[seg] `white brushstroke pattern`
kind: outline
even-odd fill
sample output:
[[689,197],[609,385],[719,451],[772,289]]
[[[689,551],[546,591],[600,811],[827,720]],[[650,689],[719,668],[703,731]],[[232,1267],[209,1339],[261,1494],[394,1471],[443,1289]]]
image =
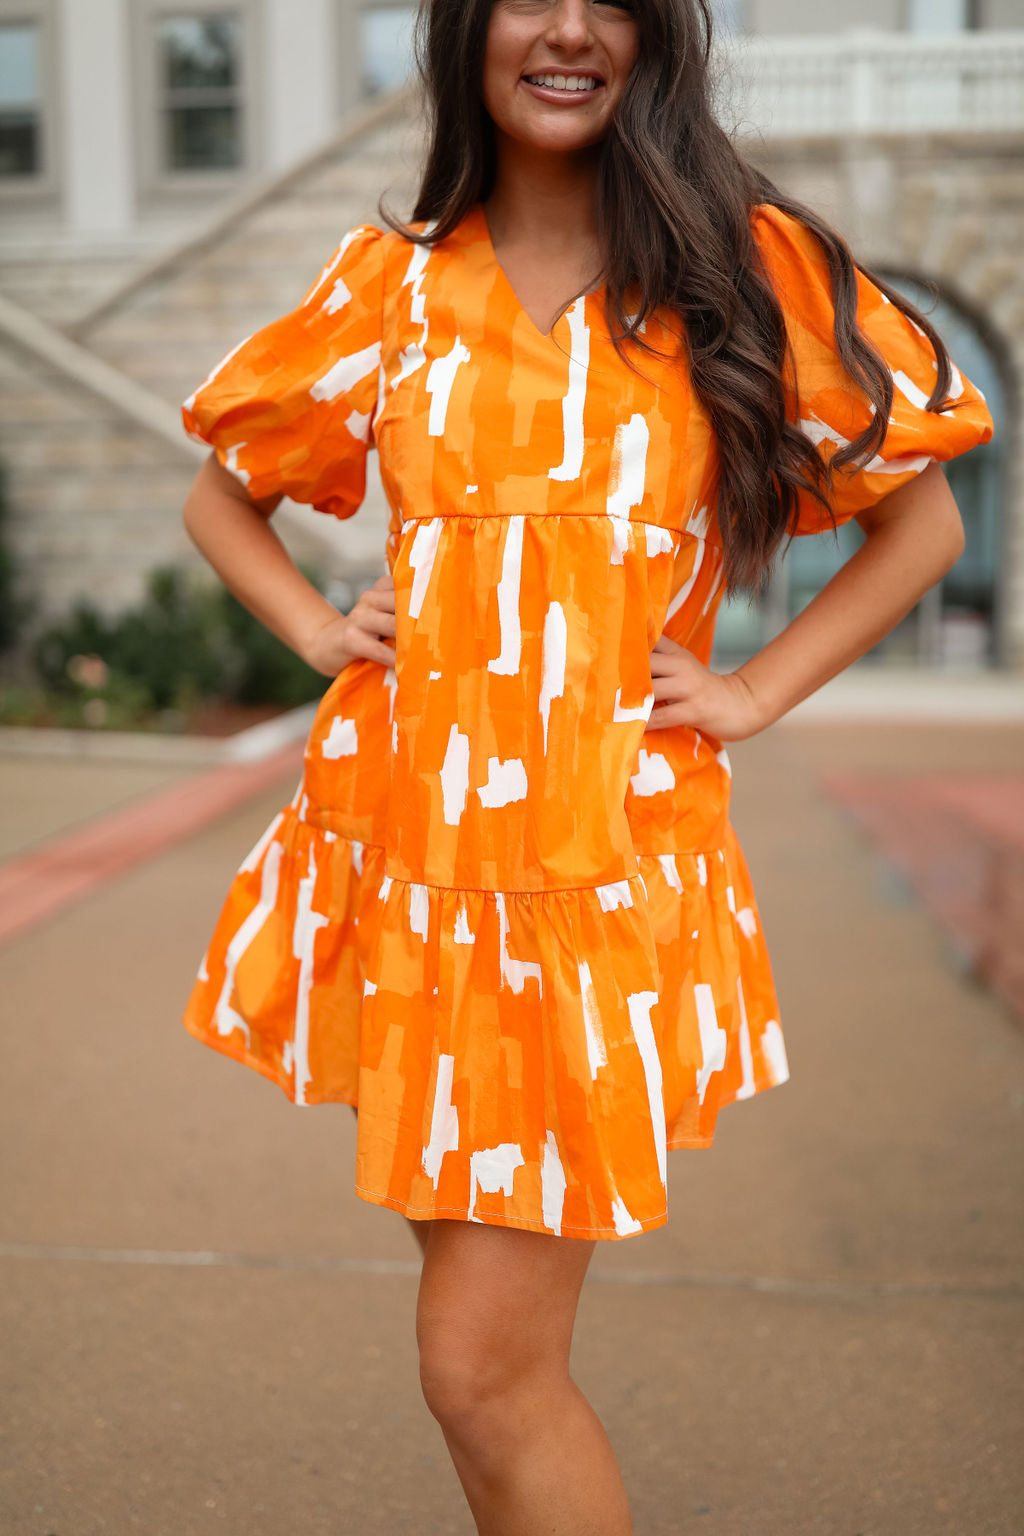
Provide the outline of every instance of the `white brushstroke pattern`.
[[429,1142],[422,1152],[422,1167],[432,1182],[436,1191],[443,1157],[447,1151],[457,1151],[459,1144],[459,1126],[458,1111],[451,1101],[454,1066],[454,1056],[441,1053],[438,1058]]
[[501,641],[499,656],[487,662],[488,670],[496,674],[513,675],[519,671],[521,654],[521,633],[519,609],[522,557],[525,515],[512,515],[508,517],[503,553],[502,570],[496,593]]
[[454,943],[471,944],[475,942],[475,935],[469,930],[468,918],[465,905],[458,908],[453,934]]
[[339,716],[334,716],[328,734],[321,744],[321,754],[325,759],[334,760],[344,756],[356,755],[358,751],[358,738],[356,720]]
[[754,1095],[755,1089],[750,1032],[741,979],[738,975],[736,979],[738,1005],[740,1019],[739,1042],[742,1077],[741,1083],[736,1092],[737,1101]]
[[307,873],[300,879],[293,933],[293,956],[300,961],[293,1035],[294,1096],[296,1104],[304,1104],[311,1075],[309,1064],[310,1013],[310,996],[314,973],[314,952],[317,932],[329,926],[329,916],[312,909],[317,875],[315,845],[310,843]]
[[431,399],[427,428],[428,435],[435,437],[444,436],[448,406],[457,371],[461,364],[469,361],[471,356],[469,349],[461,342],[461,337],[457,334],[449,353],[434,358],[428,370],[425,388]]
[[787,1081],[790,1076],[782,1031],[777,1021],[769,1020],[764,1026],[759,1043],[760,1049],[772,1075],[774,1085],[779,1085]]
[[556,1139],[552,1131],[547,1129],[541,1169],[542,1211],[543,1220],[556,1236],[561,1235],[561,1221],[567,1182],[558,1151]]
[[479,1222],[483,1219],[474,1214],[478,1186],[485,1193],[497,1193],[500,1189],[507,1199],[513,1195],[515,1169],[524,1165],[523,1154],[518,1144],[505,1142],[491,1148],[479,1149],[470,1155],[470,1198],[468,1219]]
[[213,1013],[213,1021],[220,1035],[227,1038],[236,1027],[243,1032],[247,1045],[251,1042],[249,1024],[230,1006],[238,964],[276,907],[283,848],[281,842],[272,842],[268,847],[261,874],[260,899],[228,943],[225,954],[225,975],[222,989]]
[[621,1198],[616,1194],[612,1207],[613,1221],[616,1232],[621,1236],[642,1230],[642,1223],[631,1215]]
[[592,1080],[596,1079],[598,1069],[607,1066],[607,1052],[601,1019],[589,964],[583,960],[578,960],[578,971],[588,1059]]
[[539,694],[539,708],[542,716],[544,753],[547,751],[550,705],[553,699],[562,697],[564,693],[567,651],[567,624],[563,607],[558,601],[551,601],[545,616],[542,644],[542,676]]
[[525,799],[529,790],[525,767],[521,759],[513,758],[503,761],[496,757],[488,757],[488,781],[477,790],[482,805],[487,808],[494,809]]
[[648,719],[654,702],[654,696],[653,692],[646,696],[642,704],[631,708],[624,707],[621,703],[621,685],[616,691],[613,715],[613,722],[624,722]]
[[650,1014],[659,999],[656,991],[643,991],[628,995],[627,1002],[632,1030],[644,1067],[652,1126],[660,1176],[663,1186],[667,1181],[667,1134],[664,1105],[662,1066]]
[[580,295],[566,312],[570,333],[569,383],[562,404],[564,447],[563,459],[560,465],[549,470],[549,479],[568,481],[578,478],[582,470],[584,446],[584,410],[586,398],[590,343],[589,328],[586,324],[584,296]]
[[442,790],[444,822],[448,825],[458,825],[465,808],[469,787],[470,741],[468,735],[460,732],[454,722],[451,726],[445,757],[440,773]]
[[756,936],[758,926],[756,916],[752,907],[748,906],[739,910],[736,915],[738,925],[746,937],[752,939]]
[[409,887],[409,926],[412,933],[419,935],[426,945],[428,936],[429,914],[429,894],[427,886],[423,884],[411,883]]
[[598,898],[602,911],[611,911],[620,907],[628,909],[634,906],[628,880],[620,880],[595,887],[594,891]]
[[708,984],[699,983],[694,986],[694,994],[703,1058],[703,1063],[697,1074],[698,1100],[703,1104],[708,1084],[713,1073],[722,1069],[725,1065],[727,1038],[726,1031],[719,1026],[712,988]]
[[272,821],[257,841],[240,865],[238,873],[250,872],[255,870],[268,846],[273,840],[275,835],[283,820],[283,813],[279,812]]
[[664,854],[658,856],[658,861],[667,884],[679,894],[683,895],[683,888],[674,854]]
[[612,488],[607,500],[607,514],[611,517],[628,517],[631,508],[640,507],[645,493],[646,458],[649,441],[649,430],[644,416],[635,412],[628,422],[616,427],[610,478]]
[[675,775],[668,761],[663,754],[641,748],[638,753],[638,764],[636,773],[629,779],[634,796],[645,797],[674,789],[676,784]]
[[438,546],[443,519],[438,516],[418,524],[409,553],[409,564],[415,573],[410,593],[408,611],[410,619],[418,617],[427,591]]
[[494,898],[499,920],[499,958],[502,983],[507,982],[516,994],[522,993],[527,978],[535,978],[542,994],[542,977],[540,963],[517,960],[508,955],[509,924],[503,892],[494,892]]
[[378,370],[381,359],[381,344],[379,339],[357,353],[342,357],[318,380],[308,389],[313,400],[330,402],[352,389],[370,373]]

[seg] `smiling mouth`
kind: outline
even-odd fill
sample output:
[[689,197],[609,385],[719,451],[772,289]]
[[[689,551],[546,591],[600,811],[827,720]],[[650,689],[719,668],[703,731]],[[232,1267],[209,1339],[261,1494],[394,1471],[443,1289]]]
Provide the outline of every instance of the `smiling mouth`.
[[576,75],[558,73],[524,74],[523,80],[534,86],[562,92],[567,95],[593,91],[604,83],[599,76],[582,74]]

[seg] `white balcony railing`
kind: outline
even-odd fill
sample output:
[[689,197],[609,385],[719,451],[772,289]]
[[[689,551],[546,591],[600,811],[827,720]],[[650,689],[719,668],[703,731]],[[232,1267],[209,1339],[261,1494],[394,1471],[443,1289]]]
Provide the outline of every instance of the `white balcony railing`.
[[1024,33],[1023,29],[945,36],[925,36],[859,31],[826,38],[736,39],[720,43],[723,78],[719,96],[719,118],[727,128],[772,139],[869,134],[905,134],[934,131],[960,133],[1024,132]]

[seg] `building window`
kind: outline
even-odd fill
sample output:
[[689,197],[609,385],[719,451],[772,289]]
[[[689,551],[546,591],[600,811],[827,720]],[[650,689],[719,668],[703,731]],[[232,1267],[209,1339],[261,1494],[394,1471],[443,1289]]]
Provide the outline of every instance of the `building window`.
[[744,0],[711,0],[715,34],[719,37],[732,37],[744,31],[744,15],[745,5]]
[[0,178],[39,178],[43,170],[42,121],[42,94],[40,76],[40,46],[39,27],[33,23],[0,23]]
[[971,29],[978,25],[974,0],[908,0],[908,29],[914,33],[949,34]]
[[201,17],[162,16],[158,23],[159,73],[162,99],[163,167],[170,172],[238,169],[243,163],[241,24],[236,15],[218,14]]
[[399,87],[413,72],[413,27],[418,8],[408,5],[369,6],[360,13],[360,47],[362,90],[368,96]]

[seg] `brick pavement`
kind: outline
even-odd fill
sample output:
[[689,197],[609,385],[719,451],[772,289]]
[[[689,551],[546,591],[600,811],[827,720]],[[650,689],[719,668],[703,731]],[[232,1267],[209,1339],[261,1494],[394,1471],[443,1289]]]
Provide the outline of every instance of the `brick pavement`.
[[[754,875],[778,979],[791,1082],[723,1111],[712,1151],[669,1158],[670,1224],[629,1243],[599,1246],[582,1296],[572,1369],[610,1431],[631,1493],[638,1536],[854,1536],[1008,1536],[1022,1524],[1024,1238],[1019,1221],[1024,1143],[1024,1037],[995,997],[955,971],[930,919],[885,874],[883,861],[821,785],[826,772],[931,774],[1012,771],[1017,742],[995,730],[991,739],[792,724],[733,747],[736,822]],[[0,1482],[0,1530],[12,1536],[143,1530],[150,1536],[467,1533],[472,1530],[439,1430],[419,1398],[414,1337],[417,1250],[403,1220],[353,1195],[354,1118],[344,1106],[298,1110],[256,1075],[202,1047],[180,1025],[180,1013],[230,873],[295,785],[291,773],[19,933],[0,949],[0,983],[8,1024],[0,1131],[6,1197],[0,1215],[0,1329],[10,1450]]]

